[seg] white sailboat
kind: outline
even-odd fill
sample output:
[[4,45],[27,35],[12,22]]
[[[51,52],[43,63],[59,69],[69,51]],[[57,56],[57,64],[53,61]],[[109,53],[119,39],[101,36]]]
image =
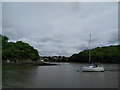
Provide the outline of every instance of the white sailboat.
[[[94,72],[100,72],[104,71],[104,67],[99,65],[95,63],[91,64],[87,66],[83,66],[82,68],[82,71],[87,72],[91,72],[89,71]],[[90,34],[89,47],[89,64],[91,61],[90,54],[90,50],[91,38],[91,34]]]

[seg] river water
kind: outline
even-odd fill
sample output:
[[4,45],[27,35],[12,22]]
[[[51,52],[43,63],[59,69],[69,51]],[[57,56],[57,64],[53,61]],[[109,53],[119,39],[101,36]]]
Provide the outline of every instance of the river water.
[[118,86],[118,65],[116,64],[103,64],[105,71],[103,72],[82,72],[80,68],[86,64],[74,63],[59,63],[58,65],[54,66],[4,66],[3,69],[3,75],[2,79],[3,79],[2,83],[2,87],[5,88],[117,88]]

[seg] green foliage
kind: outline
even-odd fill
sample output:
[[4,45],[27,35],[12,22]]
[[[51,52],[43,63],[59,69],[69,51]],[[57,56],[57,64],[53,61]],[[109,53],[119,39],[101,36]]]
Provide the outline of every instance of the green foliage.
[[[91,50],[91,62],[95,62],[110,63],[120,63],[119,59],[120,57],[120,53],[119,55],[120,51],[120,45],[115,45],[117,46],[112,46],[102,47],[98,47],[94,49]],[[70,56],[69,60],[73,62],[89,62],[89,52],[90,51],[86,50],[84,51],[83,51],[77,54],[72,54],[74,55]]]
[[2,36],[2,57],[3,61],[6,61],[7,59],[12,60],[19,60],[19,61],[23,59],[26,59],[37,60],[41,57],[38,55],[38,51],[31,46],[29,44],[22,41],[17,41],[16,43],[12,42],[8,42],[8,38],[5,36],[0,35],[1,38]]
[[5,43],[3,42],[8,42],[9,38],[5,36],[0,35],[1,38],[2,36],[2,42]]

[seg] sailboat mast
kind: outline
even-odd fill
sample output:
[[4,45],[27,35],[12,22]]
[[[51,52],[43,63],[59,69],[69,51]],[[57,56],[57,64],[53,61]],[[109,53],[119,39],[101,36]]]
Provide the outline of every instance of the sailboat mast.
[[91,61],[90,54],[91,56],[90,49],[91,39],[91,35],[90,33],[89,45],[89,64]]

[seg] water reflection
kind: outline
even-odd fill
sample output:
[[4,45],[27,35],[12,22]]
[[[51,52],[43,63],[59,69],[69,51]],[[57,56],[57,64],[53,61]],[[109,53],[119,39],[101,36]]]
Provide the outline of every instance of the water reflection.
[[[4,67],[3,74],[3,86],[4,88],[8,87],[13,88],[113,88],[118,87],[118,71],[108,71],[110,70],[103,72],[82,72],[81,70],[82,64],[70,63],[68,64],[62,64],[55,66],[9,66],[5,68]],[[107,64],[103,66],[107,69],[117,69],[117,65],[113,64]],[[77,71],[78,70],[80,71]]]
[[31,83],[34,76],[35,76],[36,70],[37,67],[25,66],[14,66],[16,67],[12,66],[6,66],[5,68],[4,66],[3,73],[3,88],[9,87],[14,88],[18,88],[29,87],[31,87],[29,86],[33,84]]

